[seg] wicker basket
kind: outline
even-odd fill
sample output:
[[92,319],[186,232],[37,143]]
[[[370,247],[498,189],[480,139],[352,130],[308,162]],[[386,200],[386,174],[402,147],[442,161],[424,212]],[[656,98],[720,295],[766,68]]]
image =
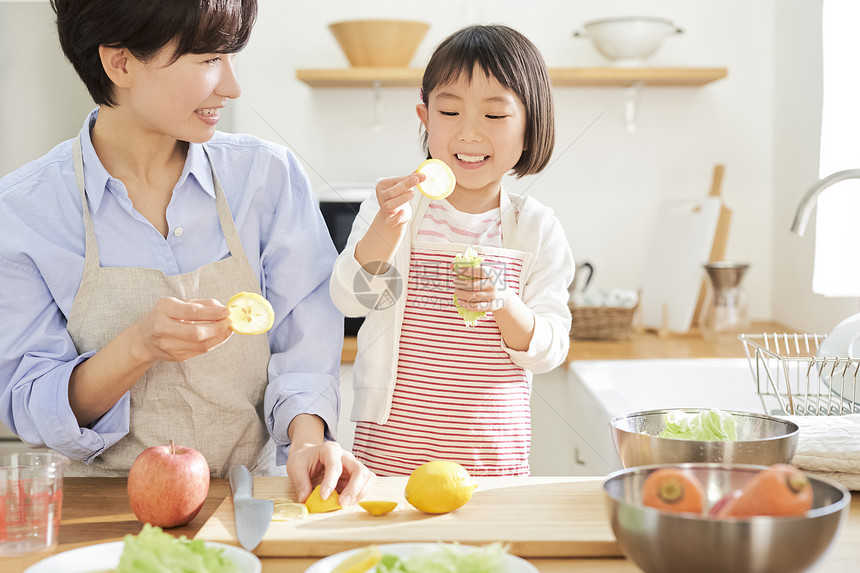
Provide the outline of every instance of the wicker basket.
[[570,334],[571,339],[578,340],[612,340],[617,341],[629,339],[632,330],[633,318],[638,306],[638,301],[635,306],[630,308],[616,307],[585,307],[569,304],[572,316],[572,324]]

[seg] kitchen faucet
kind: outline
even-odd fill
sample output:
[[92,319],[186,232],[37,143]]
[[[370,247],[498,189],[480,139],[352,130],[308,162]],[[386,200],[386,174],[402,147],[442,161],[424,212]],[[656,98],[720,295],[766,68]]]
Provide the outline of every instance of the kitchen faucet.
[[799,205],[791,230],[792,231],[802,237],[804,233],[811,213],[816,204],[818,195],[827,188],[836,183],[853,178],[860,179],[860,169],[850,169],[836,172],[820,180],[809,189]]

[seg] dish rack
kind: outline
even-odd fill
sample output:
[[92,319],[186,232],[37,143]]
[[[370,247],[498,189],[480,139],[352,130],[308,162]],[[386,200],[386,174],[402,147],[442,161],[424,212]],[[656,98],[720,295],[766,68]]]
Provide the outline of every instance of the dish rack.
[[766,333],[762,334],[742,334],[738,337],[743,343],[745,351],[756,385],[756,390],[761,399],[766,411],[787,415],[832,416],[860,413],[860,358],[856,359],[818,355],[820,345],[827,336],[822,334]]

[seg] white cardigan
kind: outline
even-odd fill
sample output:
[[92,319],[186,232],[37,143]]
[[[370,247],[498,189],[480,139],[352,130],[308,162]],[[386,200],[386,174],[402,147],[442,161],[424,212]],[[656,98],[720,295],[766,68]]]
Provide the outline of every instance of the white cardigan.
[[[330,293],[335,305],[347,317],[367,316],[358,334],[358,346],[354,372],[355,399],[351,414],[352,421],[368,421],[384,424],[388,419],[395,382],[400,333],[406,302],[405,284],[408,276],[412,243],[430,202],[428,198],[419,193],[411,202],[413,213],[410,223],[410,232],[405,235],[394,256],[393,267],[382,279],[399,275],[404,289],[393,305],[369,312],[367,290],[364,297],[357,297],[354,286],[357,275],[363,288],[369,285],[373,295],[382,294],[387,287],[386,280],[374,279],[361,268],[354,255],[356,243],[364,236],[379,209],[375,194],[362,203],[345,248],[336,260],[330,283]],[[560,365],[568,354],[571,317],[568,305],[568,287],[573,278],[574,270],[573,258],[561,224],[550,209],[531,197],[510,196],[501,190],[502,236],[504,248],[532,253],[531,262],[522,269],[520,297],[535,315],[535,330],[528,349],[520,352],[501,345],[514,363],[524,368],[530,384],[534,373],[546,372]]]

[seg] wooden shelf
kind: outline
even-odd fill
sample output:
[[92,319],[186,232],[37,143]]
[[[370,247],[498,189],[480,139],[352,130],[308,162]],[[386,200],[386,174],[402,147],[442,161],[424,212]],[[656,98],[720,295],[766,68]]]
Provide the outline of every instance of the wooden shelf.
[[330,88],[369,87],[376,85],[383,87],[416,87],[420,86],[423,74],[423,68],[361,67],[353,67],[342,69],[301,69],[296,72],[297,78],[312,87]]
[[[643,68],[589,67],[585,68],[549,68],[549,74],[554,85],[560,87],[628,87],[638,82],[648,86],[673,87],[693,87],[702,86],[727,76],[727,68],[677,68],[657,67]],[[377,87],[419,87],[423,73],[423,68],[357,67],[340,69],[301,69],[296,71],[296,78],[315,88]]]
[[554,86],[586,87],[628,87],[638,82],[642,82],[645,86],[678,87],[695,87],[702,86],[727,76],[727,68],[617,68],[603,67],[601,68],[552,68],[548,70]]

